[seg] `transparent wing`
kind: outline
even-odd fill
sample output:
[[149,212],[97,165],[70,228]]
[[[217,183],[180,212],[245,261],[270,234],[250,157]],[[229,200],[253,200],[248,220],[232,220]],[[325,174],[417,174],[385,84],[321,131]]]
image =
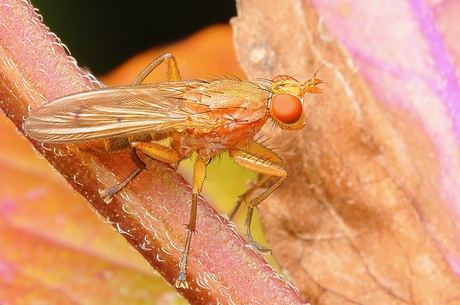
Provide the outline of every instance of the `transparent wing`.
[[216,122],[211,113],[206,109],[206,105],[196,103],[197,107],[193,107],[194,102],[184,98],[184,93],[200,86],[204,83],[196,80],[186,82],[162,83],[134,86],[104,88],[70,95],[51,102],[31,114],[25,122],[25,130],[31,137],[43,142],[54,143],[73,143],[86,141],[99,140],[143,132],[166,131],[176,130],[181,131],[187,128],[209,128],[215,126]]

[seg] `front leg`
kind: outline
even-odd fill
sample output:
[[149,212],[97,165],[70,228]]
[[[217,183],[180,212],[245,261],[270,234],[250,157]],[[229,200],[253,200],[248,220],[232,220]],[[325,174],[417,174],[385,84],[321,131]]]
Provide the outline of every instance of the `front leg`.
[[264,175],[260,180],[240,197],[231,213],[229,214],[229,218],[232,218],[240,206],[241,202],[245,201],[271,177],[278,177],[278,180],[269,188],[248,202],[248,210],[245,223],[246,233],[249,242],[257,249],[261,252],[267,253],[271,253],[271,250],[263,247],[252,238],[251,231],[251,225],[253,209],[264,200],[280,186],[287,177],[287,172],[282,166],[282,159],[275,153],[269,149],[253,141],[248,147],[243,150],[237,149],[230,150],[229,155],[240,165],[263,175]]

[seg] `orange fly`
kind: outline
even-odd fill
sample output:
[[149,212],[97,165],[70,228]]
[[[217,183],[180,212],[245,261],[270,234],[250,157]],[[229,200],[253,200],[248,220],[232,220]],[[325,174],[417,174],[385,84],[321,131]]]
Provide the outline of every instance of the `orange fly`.
[[[319,94],[323,92],[315,86],[324,82],[314,77],[303,83],[284,75],[275,77],[269,84],[260,84],[233,78],[209,80],[181,80],[175,56],[165,53],[155,60],[141,72],[132,84],[128,86],[100,88],[63,97],[46,104],[31,114],[25,122],[25,130],[29,136],[41,142],[66,144],[99,141],[109,154],[129,150],[136,169],[123,181],[109,189],[105,199],[108,201],[147,167],[138,156],[138,152],[165,163],[176,164],[196,152],[198,156],[194,166],[192,185],[192,205],[185,246],[179,266],[180,270],[175,285],[179,288],[188,288],[186,273],[187,258],[196,221],[197,197],[202,189],[206,174],[206,165],[214,157],[225,152],[241,166],[262,174],[262,178],[241,196],[229,217],[231,218],[242,203],[248,201],[248,211],[245,223],[248,241],[260,251],[268,251],[253,240],[250,230],[253,209],[278,188],[287,176],[280,157],[269,149],[254,141],[255,136],[269,118],[286,131],[303,129],[306,120],[303,111],[303,98],[306,93]],[[142,84],[145,78],[163,61],[167,65],[167,82]],[[271,176],[278,179],[272,186],[254,198],[250,199],[253,193]],[[159,141],[171,138],[169,146]]]

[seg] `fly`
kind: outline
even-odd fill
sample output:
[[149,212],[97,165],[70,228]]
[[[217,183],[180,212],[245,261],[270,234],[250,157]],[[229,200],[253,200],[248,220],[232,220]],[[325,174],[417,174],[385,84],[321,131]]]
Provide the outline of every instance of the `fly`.
[[[126,179],[107,190],[105,198],[107,202],[137,176],[147,166],[138,156],[139,152],[164,163],[176,164],[196,152],[198,156],[194,166],[191,211],[186,240],[179,266],[179,273],[175,283],[176,288],[188,288],[186,264],[193,232],[196,226],[197,198],[202,189],[206,174],[206,164],[214,157],[226,151],[238,165],[263,175],[261,179],[241,196],[229,216],[231,220],[243,201],[249,203],[245,224],[247,237],[250,243],[261,252],[270,252],[252,238],[250,229],[253,209],[279,187],[286,178],[287,172],[282,166],[282,158],[266,147],[253,140],[255,136],[270,118],[276,125],[285,130],[301,130],[305,125],[306,120],[303,110],[303,98],[306,93],[319,94],[323,91],[316,87],[324,81],[313,77],[302,84],[290,76],[280,75],[267,84],[260,84],[235,78],[227,78],[211,80],[181,80],[180,74],[175,57],[167,52],[155,60],[142,71],[131,85],[96,89],[62,97],[44,105],[29,116],[24,125],[27,134],[32,138],[44,143],[85,145],[94,148],[104,148],[109,154],[128,150],[136,168]],[[146,77],[162,62],[166,62],[167,82],[142,84]],[[255,197],[250,196],[272,176],[278,179],[273,185]],[[170,139],[170,144],[164,145],[164,139]]]

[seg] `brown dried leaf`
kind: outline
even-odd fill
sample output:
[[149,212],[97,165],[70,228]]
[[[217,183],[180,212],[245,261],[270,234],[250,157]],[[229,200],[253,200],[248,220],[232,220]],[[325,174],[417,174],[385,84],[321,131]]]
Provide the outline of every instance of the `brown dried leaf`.
[[[458,236],[458,227],[442,202],[440,193],[436,188],[439,171],[434,146],[415,118],[403,110],[377,100],[353,65],[345,50],[327,30],[309,1],[240,1],[238,3],[238,18],[232,19],[237,55],[242,66],[250,79],[271,77],[278,74],[291,74],[304,81],[312,76],[322,64],[327,63],[318,73],[317,77],[326,80],[324,96],[306,96],[307,128],[301,132],[276,132],[266,128],[266,134],[283,156],[289,176],[286,182],[260,206],[262,219],[271,248],[287,276],[313,304],[455,304],[459,302],[460,284],[441,249],[447,246],[458,260],[460,252],[454,236]],[[433,238],[433,232],[443,237],[437,240]],[[428,215],[433,222],[427,222]]]

